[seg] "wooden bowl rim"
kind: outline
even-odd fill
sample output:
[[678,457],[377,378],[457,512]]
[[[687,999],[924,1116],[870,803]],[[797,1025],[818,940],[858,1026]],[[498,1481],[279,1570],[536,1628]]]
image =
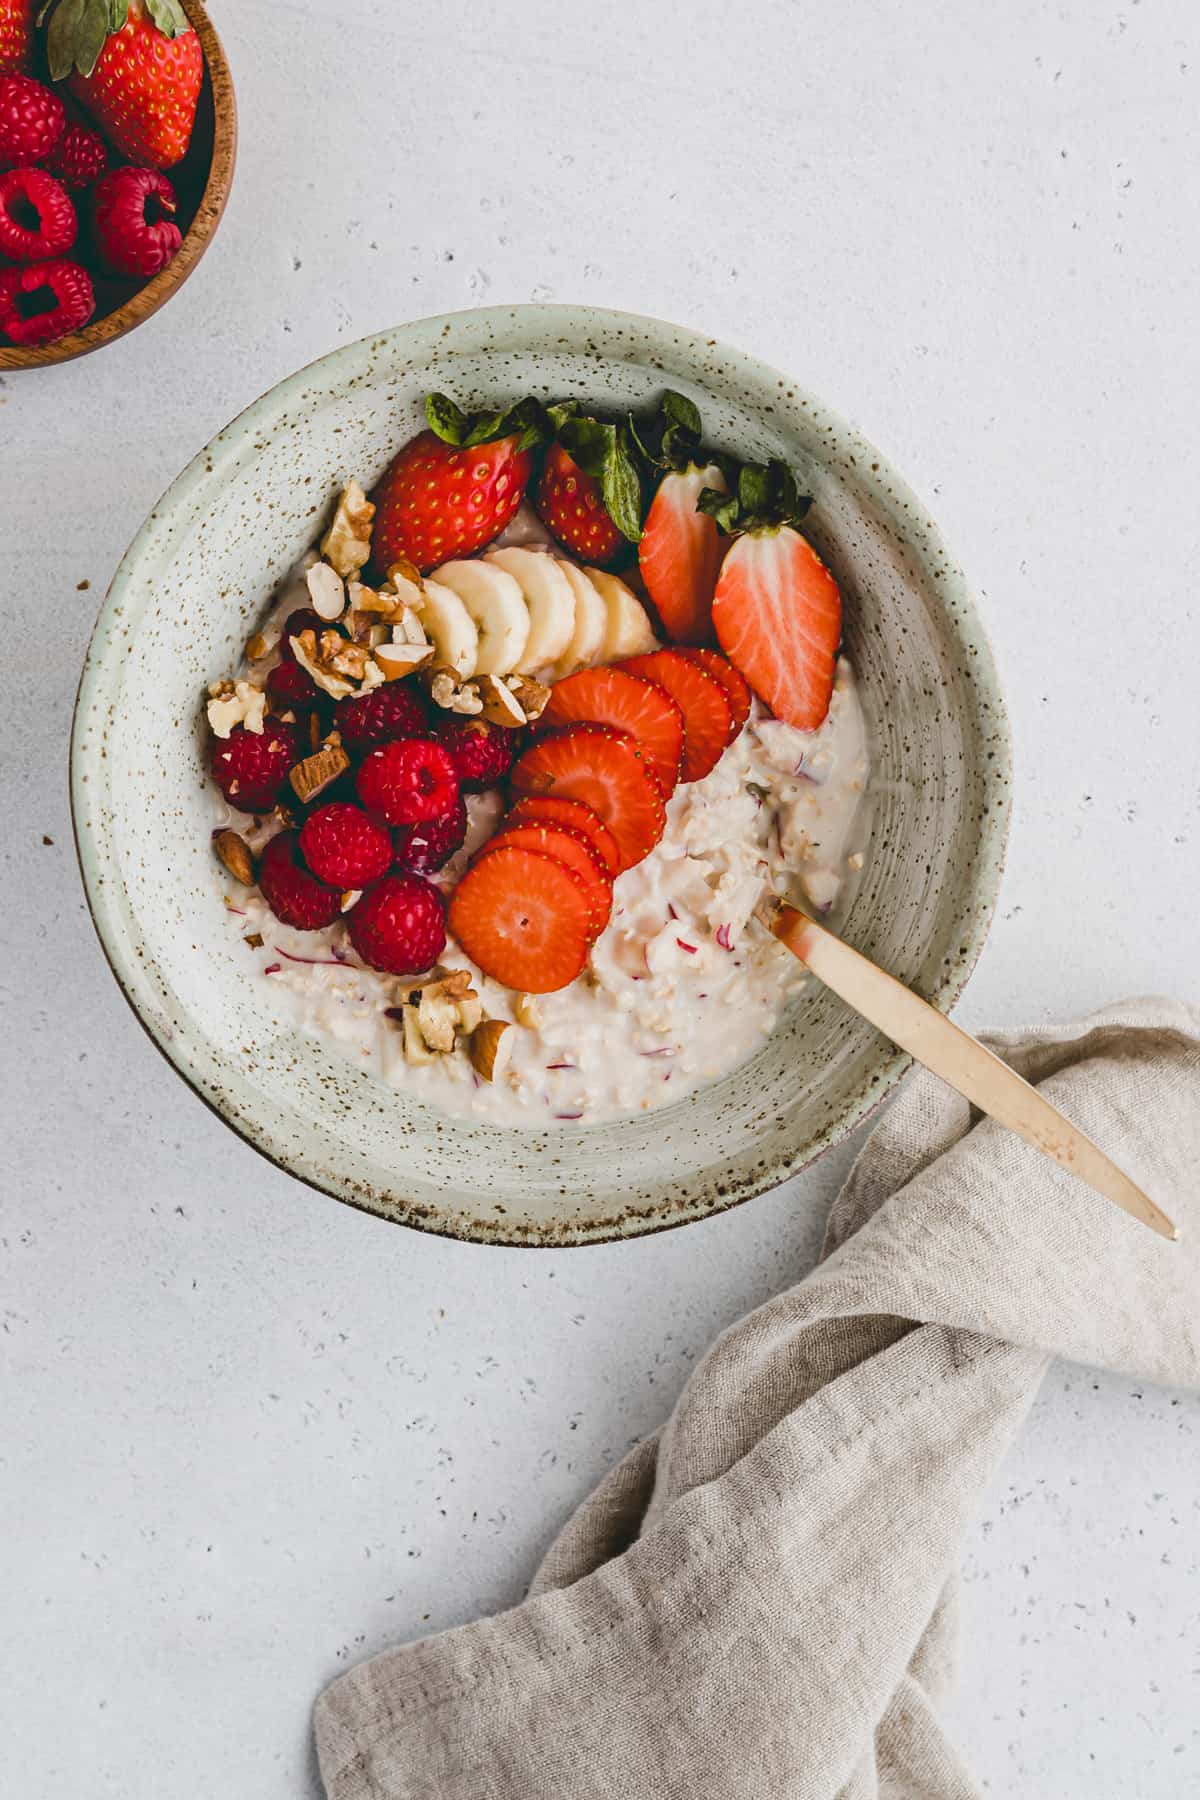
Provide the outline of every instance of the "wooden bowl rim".
[[229,66],[219,39],[201,0],[183,0],[184,8],[201,42],[212,90],[214,119],[212,156],[206,182],[190,228],[173,260],[120,308],[53,343],[31,347],[0,346],[0,371],[50,366],[90,353],[130,333],[164,305],[192,273],[218,229],[232,184],[237,145],[236,99]]

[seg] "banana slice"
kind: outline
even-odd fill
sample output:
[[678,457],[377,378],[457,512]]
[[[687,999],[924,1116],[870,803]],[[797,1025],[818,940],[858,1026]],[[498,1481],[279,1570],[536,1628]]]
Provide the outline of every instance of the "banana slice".
[[520,586],[515,578],[505,569],[480,560],[458,560],[444,564],[436,570],[436,580],[456,592],[479,633],[474,673],[499,675],[515,672],[521,664],[530,632],[530,615]]
[[593,666],[601,661],[608,625],[608,609],[603,597],[580,567],[568,561],[560,560],[559,566],[573,594],[574,602],[574,615],[572,636],[553,672],[554,679],[558,680],[583,668]]
[[647,614],[635,595],[617,576],[588,566],[584,571],[603,599],[607,610],[607,628],[600,661],[608,663],[625,657],[647,653],[658,646]]
[[530,629],[524,652],[518,667],[520,672],[533,673],[557,662],[566,650],[574,631],[575,619],[574,594],[559,560],[546,551],[513,546],[490,551],[482,560],[509,573],[520,586],[530,617]]
[[435,578],[427,578],[424,583],[420,619],[429,639],[434,645],[438,663],[451,667],[463,678],[471,677],[476,671],[479,636],[475,623],[463,602],[455,591]]

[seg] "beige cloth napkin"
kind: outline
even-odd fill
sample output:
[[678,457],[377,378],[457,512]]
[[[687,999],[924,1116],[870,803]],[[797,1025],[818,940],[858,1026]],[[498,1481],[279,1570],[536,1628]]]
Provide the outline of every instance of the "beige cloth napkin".
[[1200,1157],[1200,1014],[1166,1002],[1132,1002],[1073,1026],[992,1037],[991,1044],[1118,1159],[1179,1222],[1183,1241],[1167,1244],[1064,1175],[921,1070],[912,1076],[867,1143],[831,1214],[822,1261],[807,1278],[727,1331],[696,1368],[666,1426],[614,1470],[553,1545],[525,1602],[509,1612],[381,1655],[344,1675],[317,1701],[316,1728],[321,1769],[331,1800],[806,1800],[962,1800],[979,1792],[946,1738],[936,1711],[951,1672],[956,1548],[1053,1355],[1172,1384],[1200,1384],[1200,1211],[1193,1188]]

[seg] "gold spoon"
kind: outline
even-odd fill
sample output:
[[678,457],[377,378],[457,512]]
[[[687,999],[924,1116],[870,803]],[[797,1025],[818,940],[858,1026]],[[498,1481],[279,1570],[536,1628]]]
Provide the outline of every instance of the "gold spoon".
[[894,1042],[983,1111],[1164,1238],[1178,1238],[1176,1226],[1132,1180],[1034,1088],[992,1052],[886,972],[797,909],[768,894],[755,910],[757,919],[830,989]]

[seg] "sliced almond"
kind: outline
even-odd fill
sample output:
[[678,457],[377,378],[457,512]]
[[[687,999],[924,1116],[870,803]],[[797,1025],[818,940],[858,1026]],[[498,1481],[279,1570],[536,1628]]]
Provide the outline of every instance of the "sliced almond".
[[421,645],[410,643],[381,642],[374,646],[374,658],[387,681],[402,679],[430,663],[435,653],[432,644]]
[[492,725],[516,730],[527,723],[527,716],[520,702],[510,688],[493,674],[484,674],[474,678],[482,703],[482,717]]
[[299,800],[306,804],[335,782],[350,766],[350,759],[344,750],[337,746],[325,746],[294,766],[290,772],[289,780]]
[[253,885],[255,878],[254,860],[250,848],[242,837],[230,828],[217,833],[213,840],[213,847],[218,858],[228,873],[241,883],[248,886]]
[[477,1025],[469,1040],[469,1055],[473,1066],[482,1079],[492,1083],[502,1077],[511,1057],[512,1041],[509,1034],[513,1028],[506,1020],[486,1019]]
[[399,619],[393,619],[392,628],[392,640],[397,643],[406,642],[424,647],[429,641],[418,614],[406,605]]
[[351,910],[362,897],[362,890],[352,890],[343,891],[341,896],[340,909],[343,914]]
[[331,623],[340,618],[346,607],[346,592],[344,582],[338,572],[328,562],[318,562],[307,572],[306,581],[313,608],[322,619]]

